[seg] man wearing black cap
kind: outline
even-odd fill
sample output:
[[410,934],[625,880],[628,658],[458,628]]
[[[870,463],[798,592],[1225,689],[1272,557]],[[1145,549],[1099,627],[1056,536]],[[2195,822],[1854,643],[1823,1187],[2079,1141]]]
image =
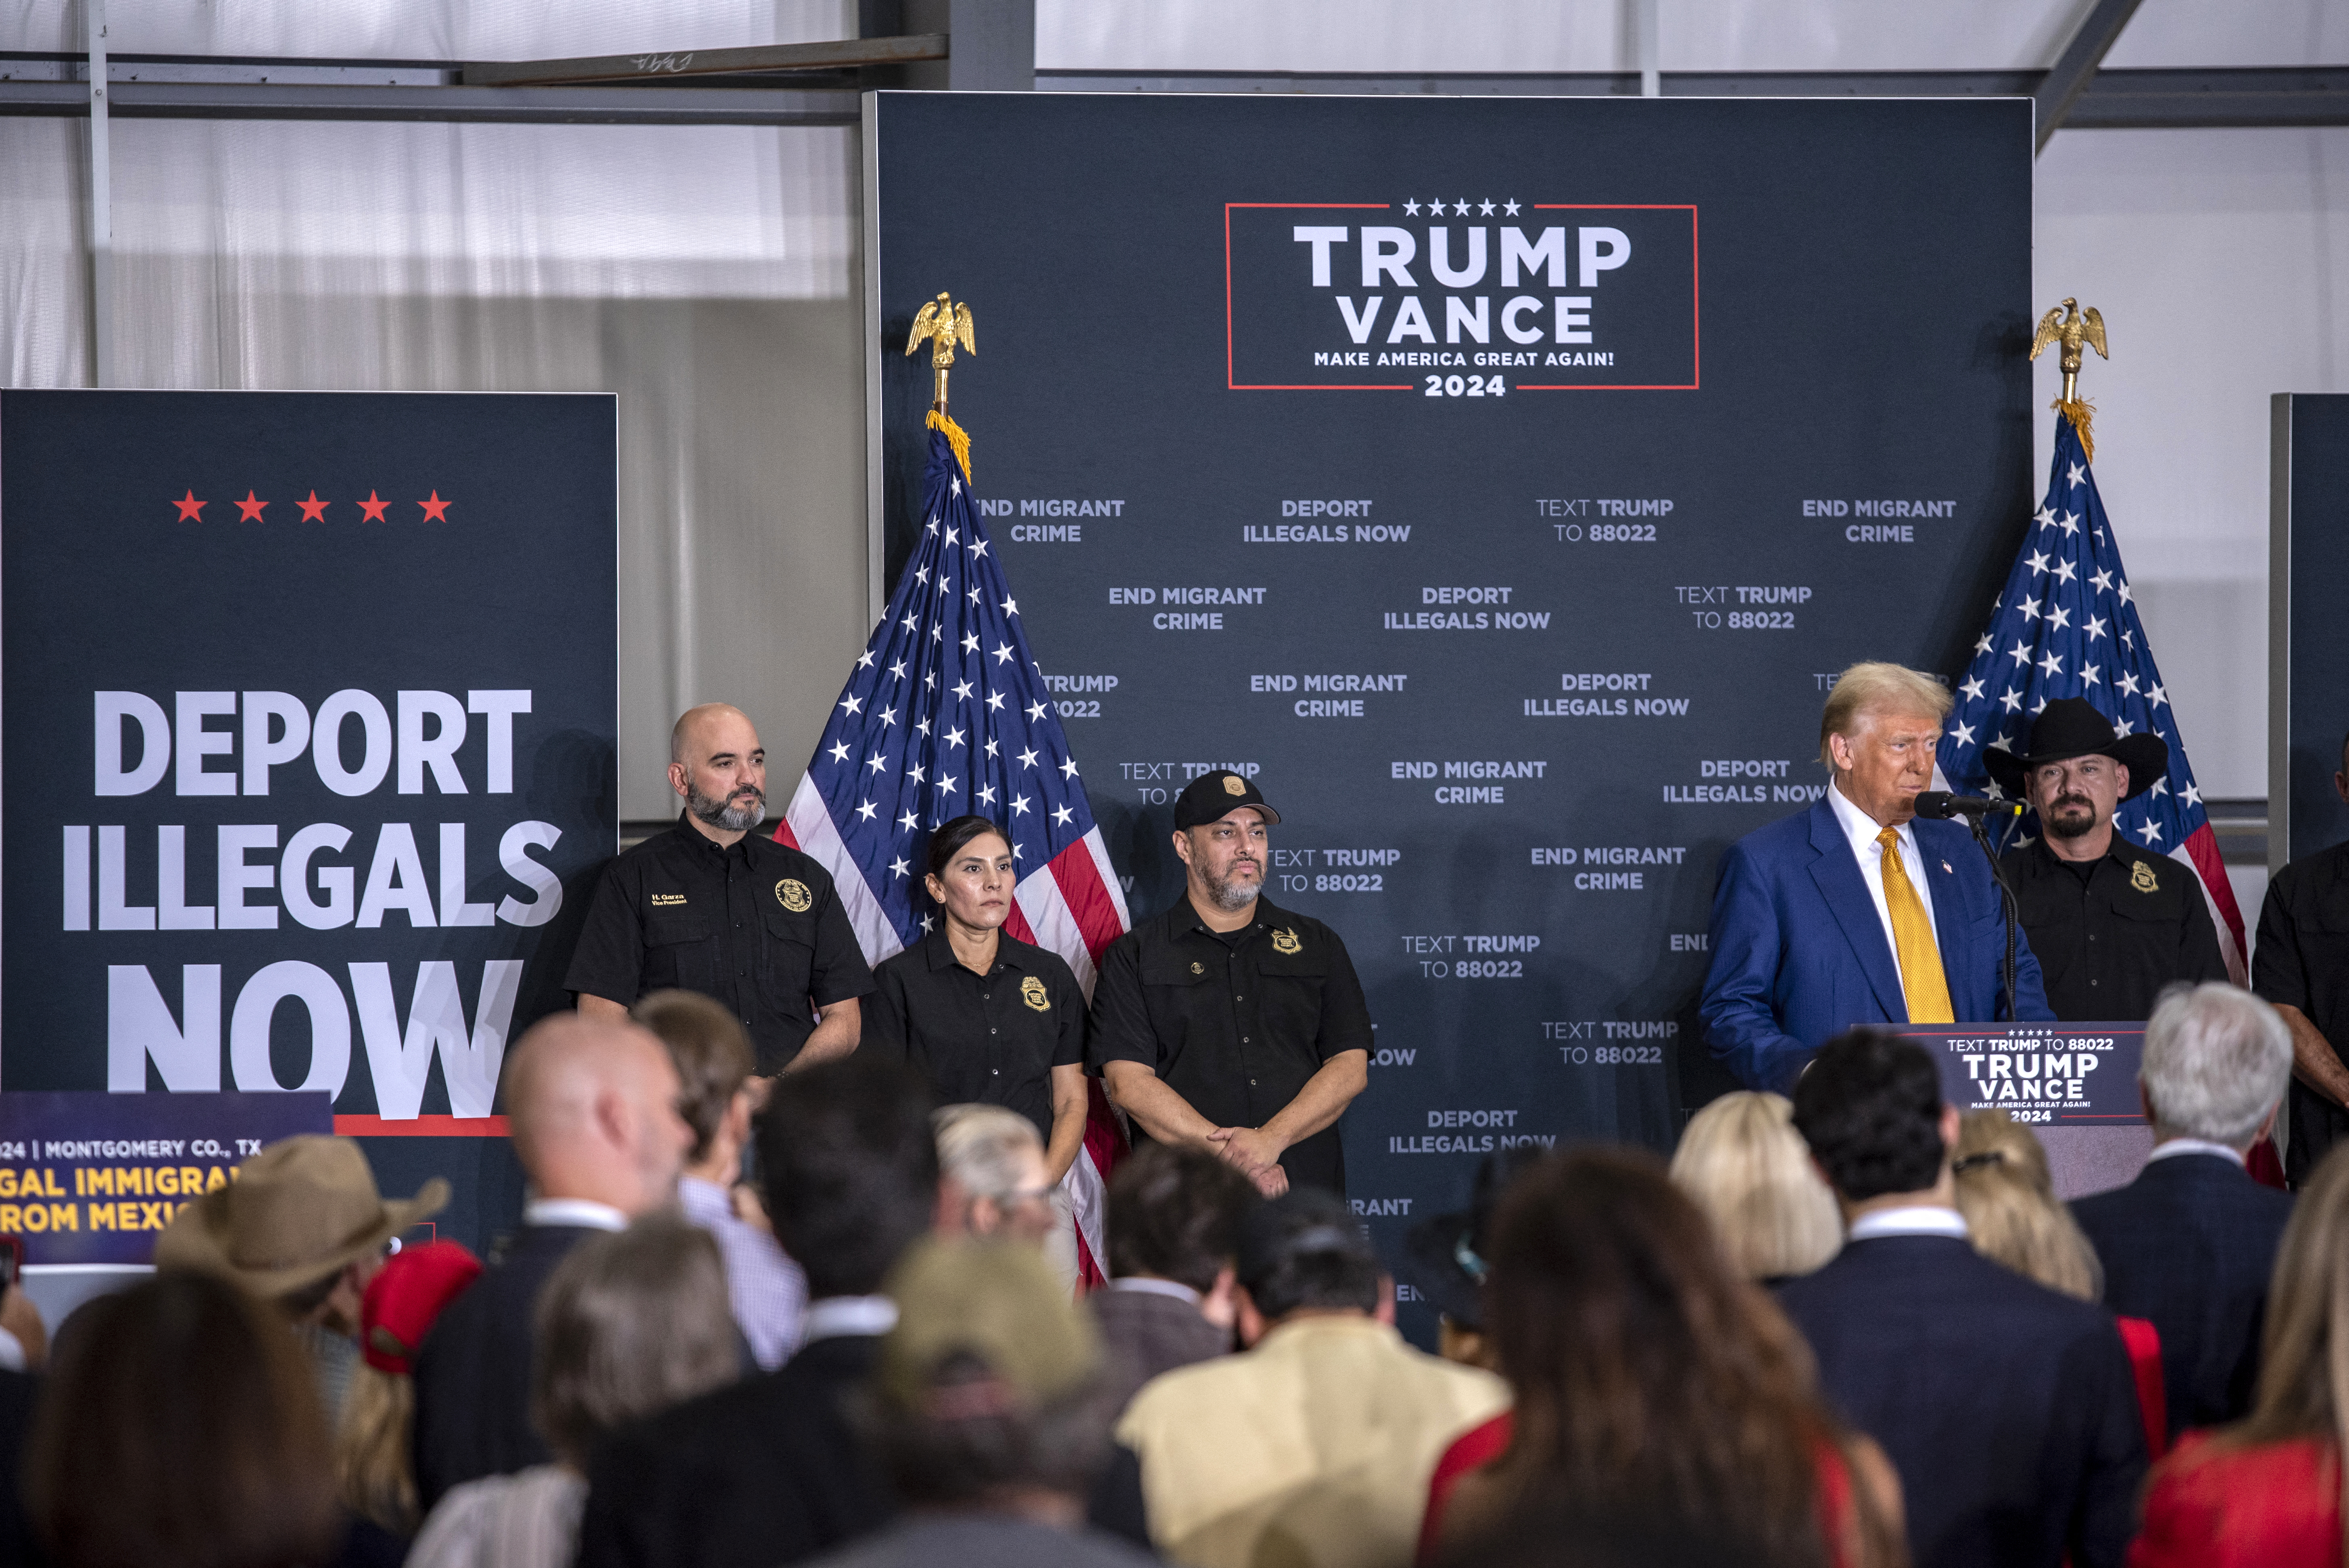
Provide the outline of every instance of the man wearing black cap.
[[2228,981],[2229,975],[2202,888],[2191,870],[2140,850],[2114,830],[2116,807],[2167,777],[2167,744],[2155,733],[2117,736],[2111,723],[2084,698],[2063,698],[2047,703],[2024,738],[2022,756],[1993,748],[1983,754],[1987,769],[2002,787],[2022,796],[2039,814],[2043,836],[2004,855],[2000,864],[2041,967],[2049,1004],[2062,1021],[2136,1020],[2147,1018],[2161,990],[2173,982]]
[[1343,1192],[1343,1167],[1338,1119],[1366,1084],[1371,1028],[1361,987],[1342,942],[1322,923],[1277,908],[1259,894],[1269,861],[1267,828],[1280,821],[1250,779],[1217,769],[1193,780],[1175,802],[1174,848],[1186,869],[1186,895],[1166,912],[1140,923],[1104,953],[1094,995],[1091,1060],[1101,1069],[1107,1093],[1149,1140],[1203,1148],[1236,1166],[1269,1197],[1295,1184]]

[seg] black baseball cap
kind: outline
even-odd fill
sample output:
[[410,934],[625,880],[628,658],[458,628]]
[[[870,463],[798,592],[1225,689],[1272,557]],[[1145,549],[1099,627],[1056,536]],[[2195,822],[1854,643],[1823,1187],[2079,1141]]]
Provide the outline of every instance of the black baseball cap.
[[1253,780],[1227,769],[1209,771],[1192,781],[1178,796],[1174,805],[1174,826],[1180,830],[1216,821],[1234,810],[1242,806],[1257,808],[1268,826],[1280,822],[1279,814],[1268,805]]

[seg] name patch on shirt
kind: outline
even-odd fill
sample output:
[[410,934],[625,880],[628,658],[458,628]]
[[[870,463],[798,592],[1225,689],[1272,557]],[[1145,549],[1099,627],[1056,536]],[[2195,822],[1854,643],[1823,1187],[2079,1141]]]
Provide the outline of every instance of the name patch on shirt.
[[649,895],[651,905],[655,907],[669,907],[685,905],[688,901],[686,895],[679,893],[654,892]]
[[1040,1012],[1050,1012],[1050,1003],[1044,982],[1037,976],[1029,976],[1022,979],[1019,989],[1023,1001],[1031,1009]]
[[812,907],[812,901],[811,892],[805,884],[795,879],[785,878],[777,883],[774,892],[782,907],[790,913],[804,913]]
[[2132,888],[2141,893],[2150,894],[2158,891],[2159,884],[2156,874],[2149,863],[2140,861],[2133,862],[2130,882]]

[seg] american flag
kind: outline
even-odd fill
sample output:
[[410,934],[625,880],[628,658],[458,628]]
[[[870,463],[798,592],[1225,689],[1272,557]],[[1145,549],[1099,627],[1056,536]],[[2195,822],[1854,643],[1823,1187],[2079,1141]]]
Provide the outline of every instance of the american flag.
[[[2245,982],[2244,926],[2121,561],[2082,442],[2068,418],[2059,414],[2049,488],[1956,695],[1956,706],[1936,760],[1953,789],[2000,797],[1981,758],[1985,748],[2023,748],[2031,721],[2050,698],[2083,697],[2111,720],[2119,735],[2155,732],[2168,745],[2168,774],[2117,810],[2116,828],[2138,847],[2179,861],[2194,871],[2206,894],[2233,980]],[[2009,825],[2005,848],[2028,843],[2039,830],[2034,812]]]
[[[829,870],[868,963],[877,965],[928,933],[939,917],[922,889],[930,830],[966,813],[986,816],[1004,829],[1020,873],[1005,931],[1063,957],[1090,997],[1099,954],[1129,926],[1125,903],[1044,677],[1024,637],[1019,610],[982,522],[945,421],[933,415],[921,535],[884,616],[857,662],[775,837],[812,855]],[[1088,1289],[1105,1281],[1105,1178],[1124,1147],[1118,1125],[1095,1081],[1084,1148],[1064,1183],[1076,1218],[1081,1282]]]

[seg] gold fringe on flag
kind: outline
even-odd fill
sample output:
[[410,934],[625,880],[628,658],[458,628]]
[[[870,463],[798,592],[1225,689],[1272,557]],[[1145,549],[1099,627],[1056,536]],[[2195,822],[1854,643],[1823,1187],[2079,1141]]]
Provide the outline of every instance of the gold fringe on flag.
[[2094,411],[2094,405],[2085,398],[2065,399],[2059,397],[2050,406],[2072,423],[2080,439],[2085,456],[2093,462],[2094,453],[2091,426]]
[[[970,438],[948,415],[933,408],[926,416],[927,428],[942,431],[946,436],[968,482],[971,476],[969,454]],[[2081,428],[2085,446],[2086,438],[2085,424]]]

